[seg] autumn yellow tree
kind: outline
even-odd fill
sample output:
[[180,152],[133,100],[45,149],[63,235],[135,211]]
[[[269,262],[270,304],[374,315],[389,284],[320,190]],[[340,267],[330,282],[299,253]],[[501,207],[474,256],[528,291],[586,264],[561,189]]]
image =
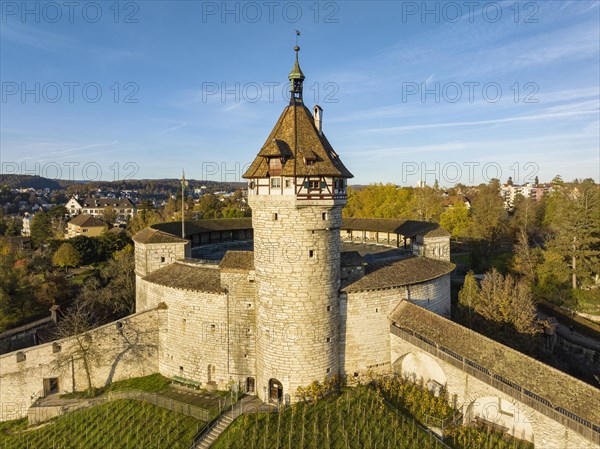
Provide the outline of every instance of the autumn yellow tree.
[[74,246],[69,243],[63,243],[56,251],[53,257],[53,264],[62,268],[65,268],[68,273],[68,267],[75,267],[79,265],[81,260],[80,253],[76,250]]

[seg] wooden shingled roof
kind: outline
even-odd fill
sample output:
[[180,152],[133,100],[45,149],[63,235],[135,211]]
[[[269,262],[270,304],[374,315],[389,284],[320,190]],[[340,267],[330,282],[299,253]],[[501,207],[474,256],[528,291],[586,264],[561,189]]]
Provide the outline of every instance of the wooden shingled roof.
[[225,290],[221,287],[220,272],[216,267],[208,267],[196,266],[179,262],[175,262],[157,270],[148,275],[143,278],[145,281],[173,288],[214,293],[221,293]]
[[237,271],[247,271],[254,270],[254,251],[233,251],[231,250],[226,252],[224,256],[219,265],[222,270]]
[[418,334],[478,364],[493,373],[501,376],[551,401],[554,406],[559,406],[595,423],[600,425],[600,390],[530,357],[421,307],[404,300],[388,315],[392,325]]
[[343,289],[347,292],[362,291],[395,288],[424,282],[438,278],[449,273],[455,268],[454,264],[449,262],[417,256],[414,256],[391,263],[387,262],[374,263],[367,265],[366,275]]
[[147,227],[134,235],[132,239],[137,243],[147,244],[160,243],[187,243],[189,240],[182,239],[170,233],[148,227]]
[[91,215],[87,214],[80,214],[75,217],[69,221],[69,224],[76,225],[82,227],[102,227],[106,224],[99,219]]
[[[186,238],[194,234],[212,231],[230,231],[237,230],[252,229],[252,222],[251,218],[223,218],[219,219],[186,220],[185,224]],[[151,225],[151,228],[175,235],[181,236],[181,221],[176,222],[169,222],[159,223]]]
[[424,234],[438,229],[442,229],[437,223],[397,218],[392,219],[376,218],[343,218],[341,230],[354,230],[375,231],[402,235],[406,237],[411,237],[420,234]]
[[352,178],[353,176],[340,159],[323,133],[319,133],[315,126],[313,116],[307,107],[301,102],[297,102],[286,107],[280,117],[263,146],[243,177],[248,179],[255,178],[264,178],[269,176],[268,157],[280,157],[284,160],[281,175],[286,176],[328,176],[344,178]]

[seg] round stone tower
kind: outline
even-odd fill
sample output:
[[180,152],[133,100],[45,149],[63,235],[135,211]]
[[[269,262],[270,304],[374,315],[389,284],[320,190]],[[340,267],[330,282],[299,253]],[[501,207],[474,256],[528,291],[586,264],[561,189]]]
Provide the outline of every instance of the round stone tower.
[[256,292],[256,367],[258,396],[265,401],[294,401],[297,388],[316,380],[320,381],[339,372],[339,312],[341,211],[346,202],[346,179],[352,177],[322,133],[322,108],[314,106],[314,116],[303,103],[302,88],[304,77],[298,62],[299,47],[295,46],[296,60],[290,76],[290,103],[284,110],[264,145],[244,176],[248,181],[248,197],[252,212]]

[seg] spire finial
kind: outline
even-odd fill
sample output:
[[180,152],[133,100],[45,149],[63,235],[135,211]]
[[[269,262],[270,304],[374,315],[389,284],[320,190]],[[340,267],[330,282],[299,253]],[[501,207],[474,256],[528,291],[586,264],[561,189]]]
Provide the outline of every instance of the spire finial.
[[290,90],[291,94],[290,103],[294,103],[296,101],[302,101],[302,83],[305,77],[300,68],[299,63],[298,55],[300,48],[298,45],[298,38],[300,35],[300,31],[296,29],[296,45],[294,48],[296,58],[294,66],[288,77],[290,81]]

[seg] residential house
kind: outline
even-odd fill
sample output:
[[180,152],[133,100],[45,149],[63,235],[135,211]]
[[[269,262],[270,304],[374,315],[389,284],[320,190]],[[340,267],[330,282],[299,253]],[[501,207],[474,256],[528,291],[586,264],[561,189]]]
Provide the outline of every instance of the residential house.
[[98,236],[102,234],[106,228],[105,223],[96,217],[86,214],[80,214],[68,222],[67,227],[66,238],[70,238],[82,235],[90,237]]
[[117,221],[125,221],[128,217],[131,218],[137,211],[135,206],[129,198],[87,198],[83,200],[82,209],[82,213],[94,216],[94,217],[103,218],[104,214],[106,208],[112,208],[116,214]]
[[67,208],[68,214],[72,217],[74,217],[78,215],[82,212],[82,206],[80,202],[74,197],[72,197],[67,203],[65,206]]

